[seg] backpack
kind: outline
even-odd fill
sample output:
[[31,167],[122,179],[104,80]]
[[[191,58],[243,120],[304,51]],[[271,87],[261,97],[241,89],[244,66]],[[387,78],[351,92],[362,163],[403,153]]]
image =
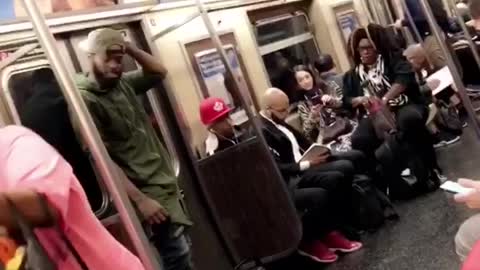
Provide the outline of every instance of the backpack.
[[375,187],[369,177],[364,175],[356,175],[353,184],[352,202],[353,218],[352,223],[358,229],[373,232],[380,228],[384,223],[386,219],[397,219],[398,215],[391,202],[386,195]]
[[448,104],[443,101],[438,101],[438,106],[439,112],[437,115],[437,122],[440,126],[456,135],[462,134],[463,124],[460,118],[459,113],[455,106],[451,104]]
[[431,182],[433,168],[430,168],[426,163],[409,145],[405,143],[401,145],[396,139],[394,135],[388,139],[377,149],[375,154],[377,159],[381,164],[381,169],[383,177],[389,181],[386,193],[391,199],[400,200],[404,200],[411,199],[419,195],[419,191],[417,187],[419,187],[421,183],[427,183]]

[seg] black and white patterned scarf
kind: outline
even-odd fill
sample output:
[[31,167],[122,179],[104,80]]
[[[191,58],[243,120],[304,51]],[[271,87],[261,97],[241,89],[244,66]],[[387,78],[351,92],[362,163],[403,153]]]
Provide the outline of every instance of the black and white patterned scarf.
[[[385,74],[385,66],[384,61],[381,55],[379,55],[376,64],[368,69],[361,63],[356,69],[356,71],[359,76],[361,81],[361,85],[366,85],[363,87],[364,95],[367,96],[372,96],[383,97],[391,88],[391,84],[388,77]],[[408,101],[408,95],[402,94],[397,97],[393,99],[389,100],[389,105],[393,107],[404,106]]]

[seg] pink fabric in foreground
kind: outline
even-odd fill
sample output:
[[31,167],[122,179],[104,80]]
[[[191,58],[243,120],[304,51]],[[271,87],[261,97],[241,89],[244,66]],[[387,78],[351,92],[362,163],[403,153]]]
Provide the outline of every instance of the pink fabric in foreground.
[[[49,203],[58,210],[60,218],[60,225],[90,270],[105,270],[109,269],[122,270],[143,270],[144,268],[138,258],[131,253],[117,241],[113,237],[103,226],[90,209],[86,196],[79,182],[74,175],[71,167],[54,149],[37,135],[28,129],[17,126],[9,126],[0,129],[0,191],[34,190],[45,195],[48,199]],[[65,248],[58,249],[58,237],[55,232],[50,229],[37,230],[38,236],[49,254],[57,263],[59,270],[71,270],[80,269],[73,257]]]

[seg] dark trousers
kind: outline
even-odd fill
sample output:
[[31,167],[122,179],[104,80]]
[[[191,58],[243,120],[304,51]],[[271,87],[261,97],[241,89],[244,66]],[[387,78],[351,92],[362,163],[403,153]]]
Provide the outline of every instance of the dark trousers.
[[340,229],[346,226],[351,206],[350,200],[351,196],[353,178],[357,171],[356,166],[361,166],[363,154],[358,151],[353,151],[332,156],[327,163],[311,168],[304,172],[294,192],[294,197],[295,203],[298,209],[309,209],[302,218],[303,223],[304,237],[305,240],[312,240],[321,239],[325,234],[334,229]]
[[294,191],[294,201],[302,216],[301,217],[303,229],[303,239],[307,242],[322,239],[325,235],[336,227],[336,221],[331,219],[330,208],[331,205],[330,200],[332,198],[328,196],[328,191],[322,188],[299,188]]
[[192,270],[194,269],[191,257],[190,248],[187,238],[183,230],[179,225],[168,222],[160,225],[155,225],[151,227],[151,235],[150,239],[153,245],[155,246],[159,253],[161,258],[161,263],[164,270]]
[[[433,147],[433,139],[431,134],[425,126],[428,115],[428,110],[426,106],[415,104],[408,104],[398,109],[395,114],[396,116],[397,133],[393,137],[399,144],[413,150],[421,156],[425,163],[429,168],[436,169],[439,167],[437,161],[436,153]],[[369,118],[362,118],[356,130],[352,136],[352,147],[363,152],[367,156],[367,160],[376,160],[375,151],[381,146],[383,142],[376,134],[372,123]],[[388,165],[382,164],[382,160],[377,160],[384,167]]]

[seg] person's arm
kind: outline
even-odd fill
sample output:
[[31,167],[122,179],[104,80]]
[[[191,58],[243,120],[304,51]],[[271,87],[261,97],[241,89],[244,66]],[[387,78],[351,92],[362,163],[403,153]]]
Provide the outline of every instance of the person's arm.
[[480,209],[480,182],[469,179],[465,179],[461,178],[458,182],[461,186],[468,188],[472,188],[474,190],[473,191],[466,194],[456,194],[455,197],[455,201],[459,203],[463,203],[467,205],[469,208],[474,209]]
[[167,69],[153,56],[129,43],[127,43],[126,48],[126,53],[139,63],[143,68],[140,70],[128,72],[124,74],[123,79],[127,81],[134,89],[136,94],[142,94],[153,88],[166,77],[167,73]]
[[[0,190],[0,225],[14,230],[18,226],[8,210],[6,195],[13,202],[21,215],[33,226],[48,226],[57,220],[61,222],[65,220],[69,213],[69,201],[74,196],[85,198],[82,202],[88,207],[88,202],[79,182],[74,176],[71,168],[56,150],[34,133],[22,127],[9,127],[11,134],[15,134],[15,140],[12,140],[7,149],[2,149],[2,161],[0,173],[1,181],[7,184],[8,190]],[[46,199],[49,214],[43,211],[41,199]],[[50,215],[55,220],[48,220]]]
[[341,107],[342,107],[342,101],[343,91],[339,85],[335,82],[334,81],[326,83],[326,95],[322,95],[322,101],[324,105],[329,107],[330,108],[337,109]]
[[392,71],[393,73],[392,80],[393,82],[390,90],[384,95],[383,100],[384,102],[388,102],[388,100],[395,99],[406,90],[408,85],[417,84],[415,74],[410,64],[400,55],[393,55],[391,58]]
[[316,138],[312,138],[316,130],[319,125],[319,117],[320,117],[318,112],[315,112],[313,108],[309,108],[307,103],[305,102],[300,102],[298,105],[298,111],[302,124],[302,128],[304,136],[308,138],[308,139],[312,141],[316,141]]
[[167,70],[155,57],[148,53],[138,48],[131,43],[127,43],[126,48],[126,53],[139,63],[142,67],[144,72],[157,75],[163,80],[167,74]]
[[121,179],[126,191],[128,196],[135,204],[145,220],[146,220],[151,224],[159,224],[167,220],[168,216],[168,213],[164,207],[159,203],[153,199],[152,199],[140,191],[123,172],[121,168],[114,163],[115,168],[116,167],[118,175]]
[[[26,220],[30,224],[34,227],[47,227],[52,225],[57,216],[56,210],[50,204],[48,207],[49,214],[45,213],[40,203],[40,198],[37,192],[31,190],[27,191],[0,192],[0,210],[0,226],[6,227],[9,230],[17,230],[18,226],[9,209],[9,205],[7,201],[7,198],[14,204],[19,212]],[[55,218],[52,221],[51,217]]]
[[386,93],[382,99],[387,101],[393,99],[397,97],[401,94],[406,90],[406,86],[400,83],[394,83],[391,87],[391,89]]

